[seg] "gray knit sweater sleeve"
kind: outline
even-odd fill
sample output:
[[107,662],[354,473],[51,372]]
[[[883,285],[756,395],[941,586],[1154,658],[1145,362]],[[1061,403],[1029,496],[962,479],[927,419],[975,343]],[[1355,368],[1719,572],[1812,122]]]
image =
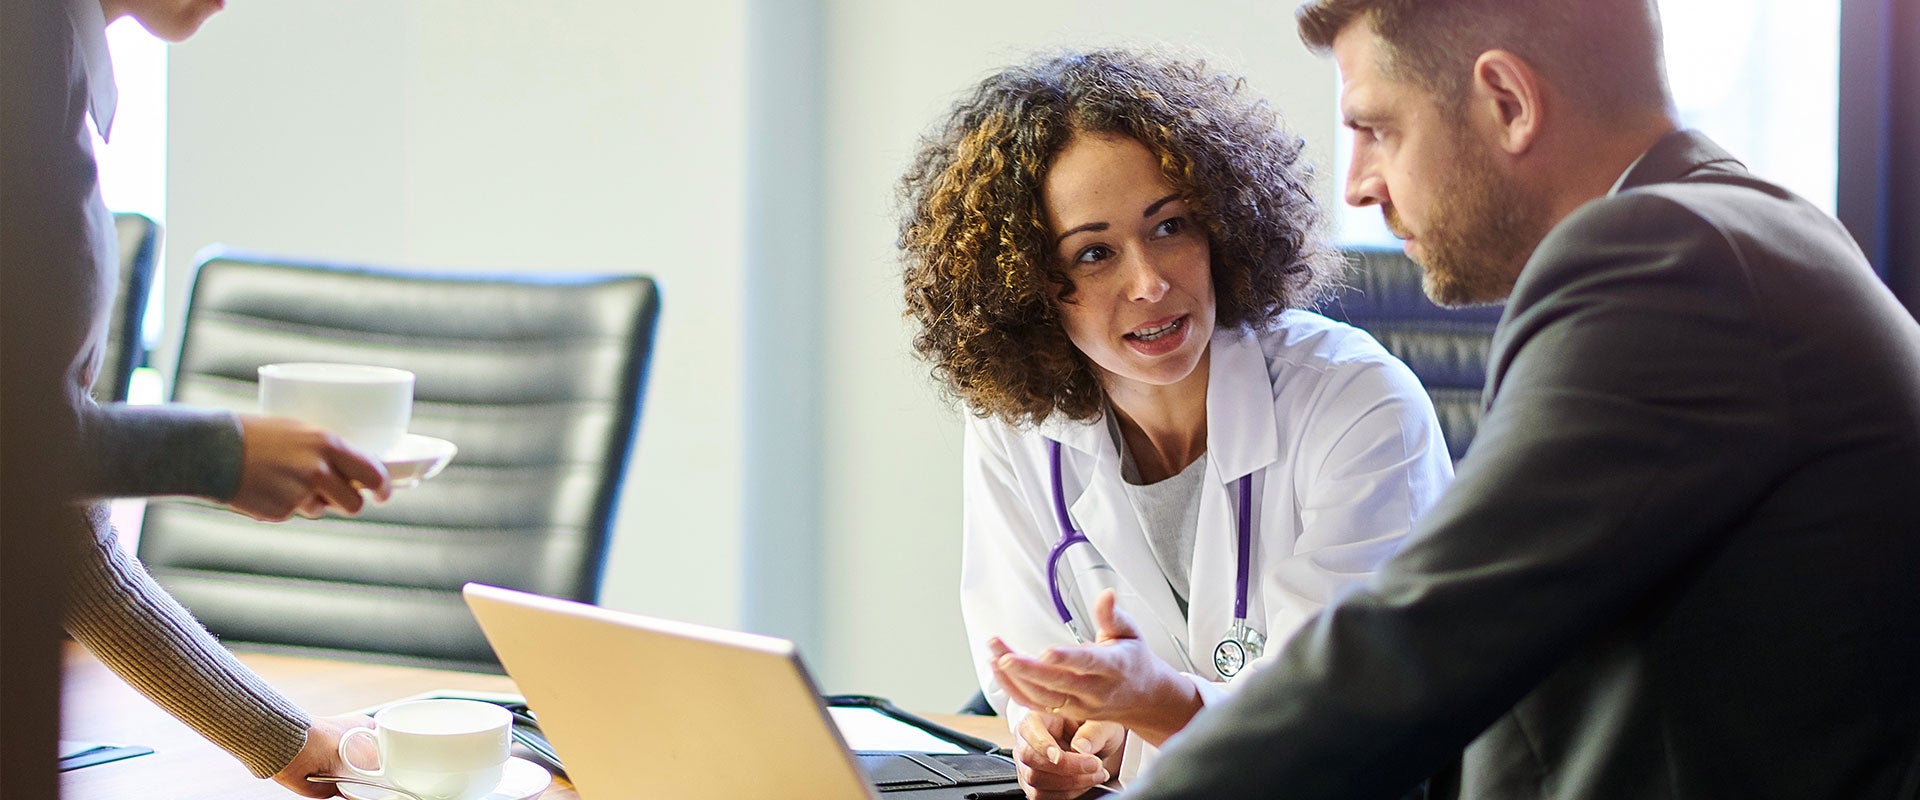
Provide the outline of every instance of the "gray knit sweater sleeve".
[[239,760],[257,777],[271,776],[290,763],[304,745],[311,721],[308,715],[232,656],[120,546],[103,504],[73,511],[76,529],[65,533],[89,538],[91,546],[75,549],[66,622],[67,630],[131,686]]
[[232,412],[173,405],[136,406],[120,404],[96,405],[84,400],[81,419],[85,493],[94,498],[169,495],[190,495],[224,502],[238,490],[242,459],[242,434],[237,417]]

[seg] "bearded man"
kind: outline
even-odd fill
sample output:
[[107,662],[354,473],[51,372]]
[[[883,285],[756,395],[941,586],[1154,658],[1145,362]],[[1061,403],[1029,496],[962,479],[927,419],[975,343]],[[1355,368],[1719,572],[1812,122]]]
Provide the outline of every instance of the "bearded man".
[[1754,176],[1700,133],[1679,130],[1663,73],[1658,16],[1650,0],[1318,0],[1298,14],[1303,39],[1338,62],[1342,111],[1355,142],[1347,201],[1381,208],[1440,303],[1507,302],[1493,345],[1482,426],[1448,493],[1364,589],[1339,600],[1286,644],[1282,661],[1194,719],[1131,798],[1393,798],[1431,777],[1432,794],[1481,798],[1909,798],[1920,796],[1920,407],[1920,327],[1883,286],[1839,223],[1788,191]]

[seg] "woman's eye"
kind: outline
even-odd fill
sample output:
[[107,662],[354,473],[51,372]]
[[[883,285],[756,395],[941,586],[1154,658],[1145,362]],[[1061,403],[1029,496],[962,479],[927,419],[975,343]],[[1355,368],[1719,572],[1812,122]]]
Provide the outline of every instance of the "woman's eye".
[[1112,253],[1107,247],[1095,245],[1081,250],[1076,256],[1074,260],[1076,264],[1093,264],[1111,257]]
[[1157,237],[1165,237],[1177,234],[1185,230],[1187,226],[1187,220],[1183,217],[1174,217],[1166,220],[1155,227],[1154,232]]

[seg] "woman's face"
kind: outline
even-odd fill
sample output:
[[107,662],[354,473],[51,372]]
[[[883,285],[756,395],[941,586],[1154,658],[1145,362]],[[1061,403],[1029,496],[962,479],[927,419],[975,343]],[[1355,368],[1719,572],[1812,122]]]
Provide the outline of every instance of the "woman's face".
[[1211,280],[1209,239],[1203,228],[1188,216],[1187,201],[1162,173],[1158,159],[1139,141],[1116,135],[1076,134],[1053,162],[1042,187],[1042,198],[1055,242],[1055,251],[1075,287],[1060,307],[1069,340],[1093,363],[1104,388],[1111,394],[1174,385],[1195,375],[1215,325],[1215,296]]

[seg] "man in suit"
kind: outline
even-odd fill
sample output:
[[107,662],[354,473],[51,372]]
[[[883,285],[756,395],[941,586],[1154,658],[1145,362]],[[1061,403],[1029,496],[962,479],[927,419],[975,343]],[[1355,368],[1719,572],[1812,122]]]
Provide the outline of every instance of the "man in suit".
[[[1340,67],[1342,112],[1355,140],[1347,201],[1379,206],[1440,303],[1508,302],[1493,345],[1482,426],[1449,492],[1366,587],[1335,602],[1226,702],[1202,711],[1129,798],[1398,798],[1427,778],[1432,795],[1484,798],[1908,798],[1920,796],[1920,363],[1920,329],[1878,280],[1838,222],[1787,191],[1757,178],[1699,133],[1678,130],[1660,59],[1659,23],[1651,0],[1318,0],[1300,10],[1301,36]],[[1070,691],[1042,658],[1010,664]]]

